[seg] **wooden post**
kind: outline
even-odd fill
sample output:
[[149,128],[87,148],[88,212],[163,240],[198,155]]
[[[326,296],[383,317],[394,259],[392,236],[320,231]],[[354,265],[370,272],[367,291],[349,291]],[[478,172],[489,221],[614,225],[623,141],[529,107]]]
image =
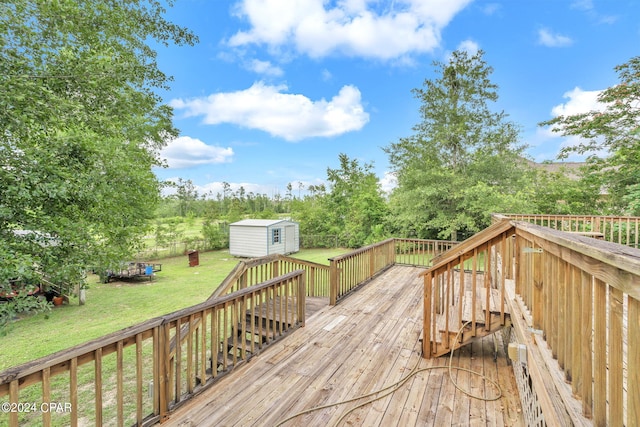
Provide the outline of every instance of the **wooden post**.
[[611,287],[609,297],[610,312],[609,325],[609,361],[608,365],[609,371],[609,409],[610,417],[608,424],[612,426],[623,426],[623,293],[619,289]]
[[[42,399],[43,403],[51,402],[50,385],[50,375],[51,371],[49,367],[47,367],[42,370]],[[49,410],[42,412],[42,420],[44,426],[50,426],[51,422],[51,414]]]
[[137,392],[136,401],[136,419],[137,425],[142,425],[142,421],[144,417],[143,412],[143,357],[142,336],[139,332],[136,336],[136,388]]
[[123,350],[124,348],[122,340],[119,340],[116,345],[116,395],[117,417],[117,425],[122,426],[124,423],[124,377],[123,373],[124,369],[124,359]]
[[593,345],[594,353],[593,357],[594,369],[594,384],[593,399],[594,403],[593,416],[594,425],[606,425],[607,421],[607,357],[606,336],[607,330],[606,326],[607,300],[607,291],[608,285],[603,281],[599,279],[595,279],[594,296],[594,328]]
[[592,356],[593,352],[591,342],[592,331],[593,333],[591,304],[592,298],[592,276],[581,270],[581,296],[583,304],[581,310],[581,340],[582,344],[581,355],[581,367],[582,371],[580,375],[582,379],[581,383],[582,385],[580,393],[582,398],[583,415],[588,418],[592,418],[592,406],[593,402],[592,383]]
[[96,425],[103,425],[102,412],[102,348],[98,348],[95,352],[94,357],[94,375],[95,397],[95,419]]
[[376,272],[376,258],[375,254],[377,249],[378,248],[374,247],[369,250],[369,273],[368,277],[370,278],[374,276]]
[[338,280],[339,282],[337,262],[331,258],[330,260],[329,295],[330,299],[329,304],[332,305],[336,305],[337,301],[338,293]]
[[543,273],[545,271],[543,266],[544,258],[540,248],[534,245],[530,253],[530,258],[533,265],[532,287],[531,288],[533,293],[532,298],[532,307],[533,327],[536,329],[543,329],[543,288],[544,284]]
[[581,271],[577,266],[571,266],[571,290],[572,294],[571,315],[571,321],[570,325],[572,332],[571,342],[572,352],[572,392],[576,395],[580,395],[583,379],[581,375],[582,371],[582,356],[581,354],[584,350],[582,343],[581,326],[582,303],[581,286]]
[[507,266],[511,270],[512,261],[510,257],[508,264],[506,261],[506,257],[509,255],[510,251],[508,253],[507,246],[507,239],[510,239],[509,235],[505,232],[503,233],[501,247],[502,247],[501,262],[501,279],[500,284],[501,288],[500,309],[500,319],[501,325],[505,325],[505,298],[506,290]]
[[431,299],[432,273],[430,272],[424,275],[424,285],[423,314],[423,340],[422,347],[423,357],[427,358],[431,358],[431,330],[433,318],[432,319]]
[[299,277],[298,288],[298,299],[297,297],[298,303],[298,320],[303,327],[305,326],[306,318],[306,286],[305,275],[303,274]]
[[71,406],[70,423],[71,427],[78,427],[78,374],[77,376],[78,360],[75,356],[70,362],[70,366],[69,373],[70,375],[69,384],[70,402]]
[[169,327],[169,323],[163,323],[158,329],[158,349],[157,356],[159,360],[158,363],[158,384],[157,388],[159,393],[157,397],[153,396],[157,399],[159,419],[162,421],[166,420],[168,416],[168,411],[170,391],[169,389],[170,385],[169,373],[170,367],[170,355],[169,346],[170,340]]
[[628,297],[628,359],[627,364],[628,370],[627,385],[628,383],[627,400],[627,406],[628,410],[627,419],[627,425],[631,424],[632,420],[640,420],[640,303],[636,298]]
[[[9,385],[9,403],[16,405],[19,403],[19,380],[12,380]],[[17,411],[9,411],[9,427],[18,427],[19,424],[18,413]]]

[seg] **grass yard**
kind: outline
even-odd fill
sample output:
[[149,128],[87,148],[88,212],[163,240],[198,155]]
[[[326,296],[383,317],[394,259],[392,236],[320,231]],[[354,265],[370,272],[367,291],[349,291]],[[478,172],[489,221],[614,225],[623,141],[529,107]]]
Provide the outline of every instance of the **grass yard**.
[[[143,279],[133,282],[112,282],[108,284],[99,283],[97,276],[90,276],[86,304],[79,307],[77,299],[72,298],[70,304],[55,308],[49,312],[22,319],[9,325],[4,336],[0,337],[2,342],[0,354],[0,371],[73,346],[155,317],[175,311],[204,301],[217,287],[239,261],[225,250],[200,253],[200,266],[189,268],[187,256],[161,259],[162,269],[151,282]],[[310,249],[292,255],[298,258],[328,265],[328,258],[348,252],[348,249]]]

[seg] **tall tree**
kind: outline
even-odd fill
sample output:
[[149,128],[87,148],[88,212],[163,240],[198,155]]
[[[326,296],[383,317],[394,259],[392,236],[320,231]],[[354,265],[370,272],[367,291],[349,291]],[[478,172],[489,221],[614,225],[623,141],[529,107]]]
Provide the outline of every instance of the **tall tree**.
[[178,201],[179,213],[180,216],[184,217],[188,214],[194,214],[195,205],[198,199],[198,193],[195,186],[191,180],[184,180],[179,177],[177,182],[172,184],[176,186],[177,191],[175,196]]
[[378,227],[383,223],[387,213],[387,208],[376,175],[372,172],[373,165],[366,163],[361,165],[357,159],[351,159],[342,152],[339,156],[340,167],[336,169],[327,168],[327,178],[330,185],[330,190],[327,199],[330,222],[334,230],[334,234],[342,236],[343,244],[349,247],[358,247],[370,242],[372,236],[380,234]]
[[472,56],[465,51],[454,51],[447,63],[434,62],[438,77],[424,82],[423,88],[414,89],[413,94],[421,103],[420,111],[421,122],[414,126],[415,135],[401,139],[385,148],[399,184],[392,193],[390,207],[392,211],[390,221],[397,232],[408,236],[449,238],[454,231],[476,232],[489,224],[490,213],[498,211],[516,211],[527,209],[530,205],[525,184],[528,173],[522,154],[525,147],[518,143],[519,128],[507,119],[506,113],[491,111],[489,103],[498,100],[497,86],[489,80],[493,69],[484,62],[482,50]]
[[129,255],[158,201],[160,184],[150,168],[160,164],[158,153],[167,140],[178,134],[172,123],[172,111],[157,94],[157,90],[166,88],[170,79],[157,67],[156,54],[148,42],[187,44],[195,42],[194,34],[164,19],[162,2],[155,0],[135,0],[124,2],[97,0],[57,1],[16,0],[0,3],[0,284],[11,278],[35,276],[34,265],[55,280],[71,282],[80,280],[84,268],[107,263]]
[[626,63],[615,67],[620,83],[602,91],[598,96],[598,100],[605,109],[601,111],[594,111],[568,116],[560,116],[540,124],[544,126],[551,126],[552,131],[560,133],[565,136],[578,136],[582,141],[576,145],[564,147],[559,156],[565,158],[571,153],[586,154],[589,171],[592,177],[598,180],[602,188],[607,193],[612,213],[640,214],[640,55],[631,59]]

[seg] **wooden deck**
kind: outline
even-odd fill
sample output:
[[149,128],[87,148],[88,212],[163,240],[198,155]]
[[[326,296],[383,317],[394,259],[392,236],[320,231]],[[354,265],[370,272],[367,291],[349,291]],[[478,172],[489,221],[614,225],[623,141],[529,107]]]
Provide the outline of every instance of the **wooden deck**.
[[[336,404],[323,409],[299,416],[283,424],[287,426],[378,426],[436,426],[464,425],[519,426],[523,424],[513,371],[507,363],[502,344],[495,362],[493,335],[454,352],[452,365],[475,370],[498,382],[502,390],[502,398],[495,401],[486,401],[470,398],[454,387],[447,372],[448,356],[428,360],[421,357],[423,283],[419,268],[395,266],[355,292],[335,306],[326,306],[307,318],[305,326],[263,352],[178,409],[162,426],[274,426],[299,412],[323,405]],[[421,369],[432,367],[437,368],[418,372],[393,393],[341,417],[351,409],[367,401],[370,397],[347,403],[339,403],[389,386],[409,374],[416,365]],[[460,385],[475,394],[495,396],[495,389],[479,377],[455,370],[452,375]],[[494,337],[500,341],[501,333]]]

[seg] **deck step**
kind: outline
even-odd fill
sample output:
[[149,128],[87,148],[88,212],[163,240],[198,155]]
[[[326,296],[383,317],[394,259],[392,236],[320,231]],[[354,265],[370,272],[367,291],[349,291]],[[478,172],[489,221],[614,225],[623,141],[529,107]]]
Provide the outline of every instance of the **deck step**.
[[262,326],[263,329],[278,330],[282,326],[286,331],[291,325],[288,321],[283,322],[278,319],[274,319],[260,314],[254,315],[250,312],[246,312],[246,325],[248,331],[250,331],[252,323],[256,328]]
[[[447,354],[454,350],[472,343],[477,340],[500,331],[506,326],[510,324],[510,314],[505,314],[505,324],[501,323],[500,313],[491,313],[491,320],[488,327],[483,323],[476,323],[475,332],[470,324],[465,327],[458,342],[454,339],[458,336],[458,330],[451,330],[447,332],[441,329],[432,340],[432,345],[435,345],[436,350],[431,356],[436,357]],[[448,344],[444,343],[448,340]]]

